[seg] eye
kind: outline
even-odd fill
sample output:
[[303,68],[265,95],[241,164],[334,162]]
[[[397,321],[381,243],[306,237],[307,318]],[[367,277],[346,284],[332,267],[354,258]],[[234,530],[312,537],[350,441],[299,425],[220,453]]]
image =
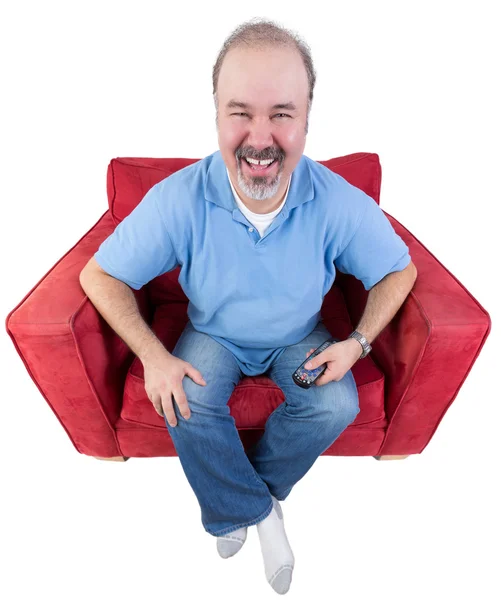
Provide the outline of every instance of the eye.
[[[273,116],[282,116],[291,118],[291,116],[285,113],[279,113]],[[233,115],[238,116],[247,115],[248,117],[247,113],[241,112],[239,113],[232,113],[232,117]]]

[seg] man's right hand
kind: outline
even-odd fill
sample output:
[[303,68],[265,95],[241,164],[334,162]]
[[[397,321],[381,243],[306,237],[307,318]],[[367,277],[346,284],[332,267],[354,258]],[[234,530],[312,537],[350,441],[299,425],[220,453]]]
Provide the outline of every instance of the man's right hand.
[[174,356],[166,351],[164,352],[160,351],[143,362],[145,386],[145,390],[156,411],[160,416],[164,415],[171,426],[177,426],[177,421],[172,402],[172,396],[177,404],[182,416],[187,420],[191,414],[182,384],[185,375],[189,376],[194,382],[200,385],[207,385],[201,373],[188,362]]

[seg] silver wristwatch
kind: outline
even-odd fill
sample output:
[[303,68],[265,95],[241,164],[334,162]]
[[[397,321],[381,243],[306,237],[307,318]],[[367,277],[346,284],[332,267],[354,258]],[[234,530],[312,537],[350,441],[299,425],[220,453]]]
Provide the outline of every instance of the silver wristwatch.
[[362,334],[355,330],[347,337],[350,338],[354,338],[358,340],[358,341],[361,345],[363,349],[363,351],[360,357],[359,356],[360,359],[365,357],[372,350],[372,346],[369,344],[367,340]]

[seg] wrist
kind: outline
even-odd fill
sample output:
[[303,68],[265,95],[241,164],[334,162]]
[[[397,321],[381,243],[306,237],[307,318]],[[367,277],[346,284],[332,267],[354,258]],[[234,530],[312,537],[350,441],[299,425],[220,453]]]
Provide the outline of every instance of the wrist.
[[363,348],[360,343],[359,341],[354,338],[347,338],[345,341],[352,347],[354,355],[356,356],[356,360],[360,359],[360,358],[363,353]]
[[160,340],[155,336],[155,338],[149,341],[149,343],[141,348],[137,355],[143,366],[147,363],[158,361],[159,359],[163,360],[167,355],[167,357],[172,356],[167,350]]
[[361,348],[362,352],[359,358],[364,358],[372,349],[372,347],[368,341],[363,334],[362,334],[357,330],[355,330],[350,334],[349,339],[353,339],[357,341]]

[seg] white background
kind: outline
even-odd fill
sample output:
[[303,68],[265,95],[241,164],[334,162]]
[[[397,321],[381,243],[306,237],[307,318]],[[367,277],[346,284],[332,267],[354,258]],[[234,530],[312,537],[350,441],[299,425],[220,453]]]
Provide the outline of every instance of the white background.
[[[405,225],[467,288],[491,316],[494,326],[481,354],[425,451],[402,461],[379,462],[370,457],[320,457],[282,505],[287,533],[297,561],[289,598],[396,599],[499,598],[499,480],[499,299],[495,292],[499,276],[499,223],[493,214],[500,201],[499,57],[501,50],[493,2],[309,2],[295,5],[289,2],[213,3],[125,2],[19,2],[1,10],[0,35],[2,63],[1,126],[2,213],[2,315],[6,315],[107,209],[106,169],[112,157],[203,157],[218,149],[211,83],[211,70],[224,39],[239,23],[255,16],[269,17],[298,32],[311,47],[317,78],[305,153],[316,161],[361,151],[378,152],[383,170],[381,207]],[[2,395],[2,571],[0,595],[7,600],[41,597],[103,600],[182,597],[236,598],[277,597],[265,579],[256,527],[252,527],[241,553],[225,561],[216,552],[216,539],[202,529],[198,504],[176,456],[111,463],[79,454],[28,374],[5,329],[1,341]]]

